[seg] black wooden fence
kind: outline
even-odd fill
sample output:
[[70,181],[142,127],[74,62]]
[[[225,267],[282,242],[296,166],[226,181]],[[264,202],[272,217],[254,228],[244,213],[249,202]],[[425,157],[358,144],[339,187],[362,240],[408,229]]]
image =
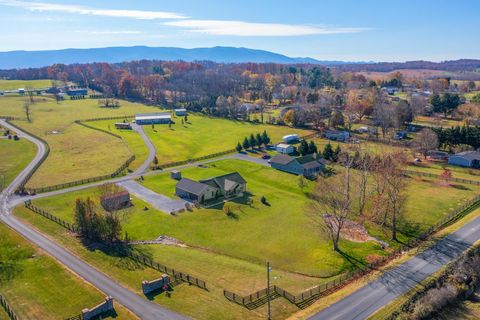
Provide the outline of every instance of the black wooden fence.
[[[140,255],[133,253],[128,252],[128,257],[149,267],[161,272],[171,275],[174,279],[174,281],[180,281],[185,282],[203,289],[207,290],[206,282],[202,280],[185,273],[179,271],[156,262],[149,258],[143,255]],[[31,201],[25,201],[25,207],[34,212],[41,215],[46,218],[73,232],[79,232],[78,228],[73,224],[67,222],[59,218],[40,208],[33,205]]]
[[51,186],[36,188],[23,188],[24,191],[30,194],[34,194],[47,192],[62,189],[84,184],[96,182],[113,178],[121,174],[135,159],[135,155],[132,155],[128,160],[112,173],[107,175],[94,177],[61,184]]
[[207,290],[206,282],[202,280],[185,273],[176,270],[163,265],[143,255],[139,255],[134,253],[129,253],[130,258],[158,271],[171,275],[174,279],[174,281],[177,280],[185,282],[198,287],[202,289]]
[[10,320],[17,320],[19,319],[11,307],[8,303],[6,299],[0,294],[0,304],[3,308],[8,316]]
[[[361,268],[355,271],[346,273],[341,275],[337,278],[307,290],[297,295],[294,295],[283,289],[277,286],[270,287],[270,292],[274,292],[301,308],[308,306],[310,302],[314,301],[323,295],[336,289],[344,285],[350,281],[366,274],[405,252],[425,240],[434,233],[459,218],[472,209],[480,205],[480,195],[478,195],[440,220],[434,225],[422,233],[417,237],[410,240],[405,244],[395,249],[393,253]],[[265,302],[268,290],[265,288],[254,293],[244,296],[225,290],[223,295],[229,300],[250,309],[261,306]]]

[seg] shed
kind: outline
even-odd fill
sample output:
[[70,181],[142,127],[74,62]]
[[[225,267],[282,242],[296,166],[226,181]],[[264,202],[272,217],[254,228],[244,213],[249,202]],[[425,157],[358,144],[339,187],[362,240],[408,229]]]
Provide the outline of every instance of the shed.
[[77,88],[75,89],[68,89],[67,91],[67,95],[70,96],[84,96],[88,94],[88,90],[85,88]]
[[180,180],[182,179],[182,175],[180,171],[175,170],[171,172],[171,178],[175,180]]
[[176,116],[183,116],[187,115],[187,109],[183,108],[179,108],[181,109],[175,109],[174,111]]
[[291,154],[295,152],[295,147],[291,145],[287,144],[285,144],[281,143],[276,145],[276,150],[278,153],[285,154]]
[[140,114],[136,114],[135,117],[135,122],[139,125],[161,124],[167,124],[171,123],[171,117],[170,113],[166,112],[162,112],[164,113],[158,113]]
[[126,207],[130,202],[130,196],[129,192],[125,190],[126,191],[122,191],[110,194],[105,195],[100,197],[100,201],[103,208],[107,211],[117,210]]
[[298,142],[299,138],[298,134],[289,134],[291,135],[286,135],[282,137],[283,142],[287,144],[290,143]]
[[115,128],[118,129],[124,129],[131,130],[132,128],[130,124],[131,123],[115,123]]
[[330,140],[337,141],[345,142],[346,141],[350,138],[350,133],[347,131],[332,130],[328,130],[326,131],[325,132],[325,137]]

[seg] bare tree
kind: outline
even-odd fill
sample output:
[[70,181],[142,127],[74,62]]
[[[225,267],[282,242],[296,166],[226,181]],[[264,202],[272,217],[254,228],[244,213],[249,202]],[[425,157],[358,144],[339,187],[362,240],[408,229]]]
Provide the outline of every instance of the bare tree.
[[429,128],[425,128],[415,137],[414,144],[415,150],[423,155],[425,159],[426,159],[428,152],[428,151],[436,149],[439,145],[439,142],[437,134],[431,129]]
[[359,203],[359,215],[363,215],[365,208],[367,200],[367,195],[368,183],[371,172],[372,166],[372,160],[369,154],[365,153],[357,160],[356,167],[360,174],[359,187],[359,197],[358,195]]
[[29,101],[25,101],[24,106],[24,111],[28,122],[31,122],[30,113],[30,103]]
[[312,213],[317,217],[321,217],[323,224],[320,224],[326,232],[331,240],[335,251],[339,251],[339,242],[342,229],[346,221],[354,214],[352,209],[353,195],[354,193],[352,189],[354,185],[352,172],[353,158],[347,154],[342,154],[341,157],[344,167],[341,174],[325,179],[320,180],[311,195],[313,201],[312,208]]

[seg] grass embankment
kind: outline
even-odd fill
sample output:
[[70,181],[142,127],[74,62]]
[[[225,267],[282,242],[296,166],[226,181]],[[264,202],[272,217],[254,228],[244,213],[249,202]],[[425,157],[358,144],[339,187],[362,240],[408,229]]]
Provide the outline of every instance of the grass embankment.
[[36,148],[34,144],[25,139],[21,139],[18,141],[10,140],[6,138],[3,138],[3,131],[0,127],[0,190],[9,185],[12,181],[28,164],[34,157],[36,153]]
[[[31,123],[24,121],[14,121],[15,124],[47,141],[51,149],[49,156],[29,182],[26,187],[39,187],[63,183],[112,173],[131,156],[131,152],[126,142],[110,135],[75,124],[74,121],[80,119],[132,115],[138,112],[154,112],[158,109],[128,102],[122,100],[120,108],[110,109],[99,107],[97,100],[88,99],[82,100],[66,100],[58,104],[51,97],[35,97],[37,102],[31,106]],[[0,102],[0,114],[20,117],[24,117],[23,106],[26,98],[16,97],[1,97]]]
[[[11,257],[15,257],[16,262],[12,275],[5,281],[4,273],[0,271],[0,291],[5,297],[20,319],[36,319],[40,320],[61,319],[80,314],[82,309],[92,307],[102,302],[105,297],[102,293],[65,269],[54,260],[30,244],[3,224],[0,224],[0,251]],[[137,319],[132,314],[116,303],[117,319]],[[7,256],[0,255],[0,259]]]

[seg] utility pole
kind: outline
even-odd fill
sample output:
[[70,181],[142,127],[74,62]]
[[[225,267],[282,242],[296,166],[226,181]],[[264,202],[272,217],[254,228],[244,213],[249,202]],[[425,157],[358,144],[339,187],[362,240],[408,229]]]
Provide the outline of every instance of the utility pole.
[[271,320],[271,316],[270,301],[270,272],[271,270],[269,262],[267,262],[267,306],[268,314],[267,319],[270,320]]

